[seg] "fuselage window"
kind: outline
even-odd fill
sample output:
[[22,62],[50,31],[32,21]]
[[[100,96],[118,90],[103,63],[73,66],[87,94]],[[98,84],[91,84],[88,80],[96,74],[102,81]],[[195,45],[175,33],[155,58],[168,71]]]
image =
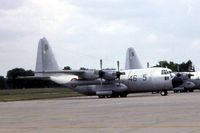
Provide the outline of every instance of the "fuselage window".
[[169,76],[165,76],[165,78],[164,76],[165,80],[169,80]]
[[169,73],[167,70],[162,70],[161,73],[161,75],[165,75]]
[[161,74],[164,75],[164,70],[163,71],[162,69]]

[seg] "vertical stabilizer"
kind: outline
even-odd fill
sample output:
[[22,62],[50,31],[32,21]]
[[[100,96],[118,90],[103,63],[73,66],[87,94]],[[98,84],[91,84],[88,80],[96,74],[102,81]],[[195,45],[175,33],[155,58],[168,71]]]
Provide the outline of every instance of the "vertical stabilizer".
[[135,51],[134,48],[130,47],[132,48],[129,48],[127,49],[126,58],[125,70],[130,69],[142,69],[143,68],[141,64]]
[[57,62],[55,58],[51,48],[47,40],[45,39],[47,38],[43,38],[39,40],[37,55],[36,66],[35,70],[36,72],[40,71],[41,73],[41,71],[50,70],[57,70],[59,69],[58,66]]

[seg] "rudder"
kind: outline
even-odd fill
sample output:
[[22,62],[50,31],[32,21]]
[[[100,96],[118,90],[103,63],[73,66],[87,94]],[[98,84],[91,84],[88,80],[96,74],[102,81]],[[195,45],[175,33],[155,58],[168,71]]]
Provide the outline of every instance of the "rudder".
[[57,62],[50,46],[46,38],[43,38],[39,40],[37,55],[36,66],[35,71],[38,72],[42,72],[48,70],[59,70],[59,68]]
[[127,49],[126,58],[125,70],[132,69],[142,69],[143,68],[141,64],[135,51],[134,48],[131,47]]

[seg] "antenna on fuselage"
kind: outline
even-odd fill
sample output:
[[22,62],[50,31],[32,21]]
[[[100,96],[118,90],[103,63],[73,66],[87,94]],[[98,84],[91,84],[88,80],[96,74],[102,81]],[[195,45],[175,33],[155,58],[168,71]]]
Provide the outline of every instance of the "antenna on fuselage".
[[147,68],[151,67],[150,66],[149,62],[147,62]]
[[104,72],[102,67],[103,63],[102,59],[100,59],[100,67],[99,76],[101,80],[100,84],[101,82],[101,87],[102,85],[103,80],[102,82],[103,79],[103,75],[106,73]]

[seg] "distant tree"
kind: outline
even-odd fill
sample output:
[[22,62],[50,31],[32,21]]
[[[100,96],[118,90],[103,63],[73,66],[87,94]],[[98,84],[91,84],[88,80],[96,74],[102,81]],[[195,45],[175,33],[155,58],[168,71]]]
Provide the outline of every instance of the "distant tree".
[[21,68],[15,68],[13,69],[8,71],[7,74],[7,84],[8,88],[24,88],[26,85],[28,81],[19,79],[16,77],[25,76],[34,76],[34,72],[32,70],[28,70],[26,71],[25,69]]
[[69,66],[65,66],[63,70],[71,70],[71,67]]
[[7,76],[6,85],[8,89],[12,89],[12,88],[16,89],[21,88],[44,88],[55,87],[59,87],[61,86],[49,80],[35,79],[30,78],[30,79],[23,78],[19,78],[20,76],[23,77],[30,76],[34,76],[34,72],[31,70],[26,70],[22,68],[16,68],[11,70],[10,69],[7,73]]
[[16,89],[21,88],[42,88],[53,87],[57,87],[58,85],[54,83],[53,82],[48,80],[34,79],[19,78],[20,76],[23,77],[30,76],[34,76],[34,72],[31,70],[26,70],[22,68],[14,68],[16,69],[9,70],[7,73],[7,78],[6,85],[8,89],[12,89],[12,88]]
[[81,66],[80,70],[88,70],[88,68],[82,67]]
[[170,69],[175,72],[179,72],[178,71],[182,72],[186,72],[195,71],[195,69],[192,65],[192,61],[190,60],[189,59],[186,63],[184,62],[180,63],[182,64],[175,63],[171,61],[170,62],[164,61],[159,61],[157,65],[153,67],[166,67]]
[[166,67],[172,70],[173,71],[177,71],[178,67],[178,64],[171,61],[170,62],[164,61],[159,61],[157,65],[153,67]]
[[15,79],[16,77],[23,76],[34,76],[34,72],[32,70],[28,70],[26,71],[25,69],[21,68],[15,68],[13,69],[8,71],[7,74],[7,78],[11,79]]
[[5,87],[5,78],[2,76],[0,76],[0,89],[4,89]]

